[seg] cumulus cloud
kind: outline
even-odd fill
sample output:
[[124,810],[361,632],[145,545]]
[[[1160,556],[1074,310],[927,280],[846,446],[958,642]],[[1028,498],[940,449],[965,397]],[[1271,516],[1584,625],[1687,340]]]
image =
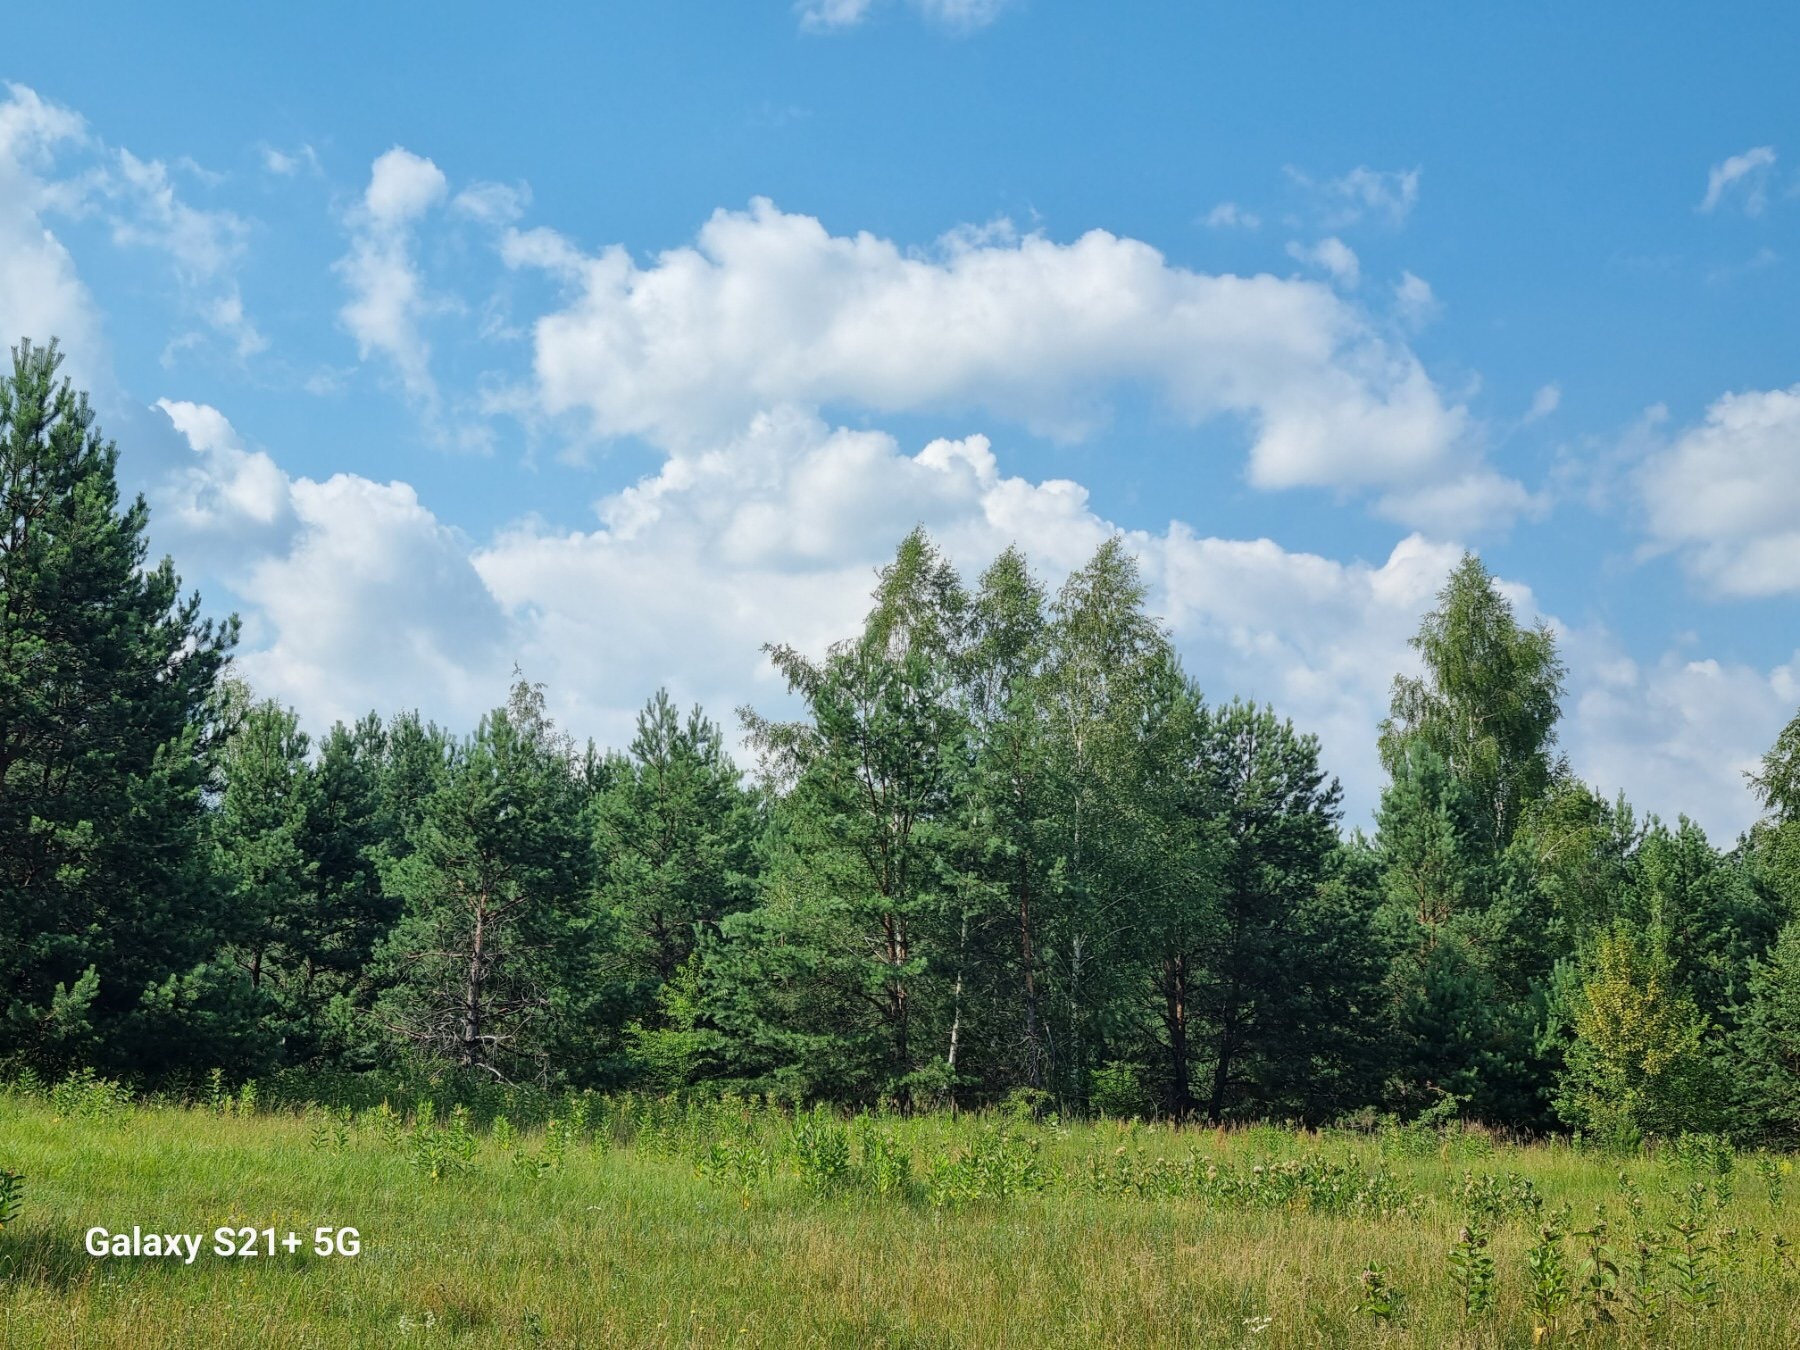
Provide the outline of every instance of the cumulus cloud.
[[1564,740],[1577,770],[1609,795],[1624,789],[1634,804],[1671,822],[1683,811],[1702,825],[1716,844],[1726,844],[1755,820],[1758,806],[1745,780],[1800,705],[1800,655],[1769,670],[1670,651],[1646,667],[1624,654],[1606,633],[1564,634],[1573,679],[1570,697],[1565,702]]
[[1698,209],[1704,213],[1711,213],[1720,205],[1726,194],[1741,195],[1744,213],[1758,216],[1766,207],[1768,178],[1778,156],[1771,146],[1760,146],[1728,158],[1709,169],[1707,189]]
[[421,328],[424,318],[443,309],[444,302],[429,295],[413,253],[415,224],[447,197],[447,178],[433,162],[396,146],[373,161],[368,187],[350,217],[351,249],[335,266],[350,296],[338,314],[365,360],[378,355],[390,362],[408,398],[433,418],[439,407],[439,393],[430,369],[430,345]]
[[[284,545],[294,521],[288,476],[265,451],[247,449],[225,416],[209,405],[163,398],[155,403],[185,440],[194,458],[189,464],[174,469],[155,489],[153,501],[159,538],[165,534],[181,539],[189,557],[196,551],[233,550],[247,543],[264,548]],[[222,561],[222,554],[204,560]]]
[[302,477],[291,484],[292,509],[299,526],[289,549],[255,561],[237,588],[266,626],[265,641],[242,658],[241,666],[254,688],[304,708],[314,726],[400,703],[441,710],[467,727],[477,715],[501,701],[514,647],[507,624],[471,565],[468,542],[423,506],[410,486],[339,473],[320,483]]
[[1228,416],[1247,427],[1249,481],[1260,487],[1415,488],[1467,474],[1475,459],[1469,412],[1444,397],[1416,357],[1326,285],[1293,277],[1210,275],[1175,266],[1148,244],[1096,230],[1067,244],[997,231],[955,232],[930,253],[909,252],[874,235],[833,236],[817,220],[757,199],[747,212],[716,211],[692,246],[669,250],[642,267],[620,246],[589,256],[549,229],[509,232],[502,246],[507,263],[551,270],[571,291],[565,306],[538,319],[534,331],[535,404],[549,415],[580,413],[601,437],[637,435],[674,449],[716,441],[771,406],[851,407],[878,412],[980,410],[1063,440],[1080,440],[1106,424],[1109,396],[1125,386],[1148,386],[1177,417],[1193,424]]
[[287,475],[267,452],[248,449],[225,415],[208,405],[162,398],[157,404],[187,443],[193,456],[152,488],[158,538],[169,542],[184,565],[196,563],[230,590],[245,609],[246,643],[238,665],[260,694],[289,702],[316,728],[378,708],[389,712],[414,705],[465,726],[502,698],[516,644],[510,624],[472,565],[470,542],[424,507],[411,485],[340,473],[321,481]]
[[[987,437],[933,441],[911,455],[885,433],[830,428],[811,415],[792,409],[758,417],[743,435],[710,451],[673,456],[660,472],[600,503],[600,529],[570,532],[524,524],[477,551],[476,566],[494,594],[527,629],[526,667],[586,672],[563,694],[574,724],[623,729],[642,692],[666,681],[715,707],[782,700],[781,684],[754,652],[765,641],[781,640],[815,652],[853,629],[865,609],[875,569],[907,528],[921,523],[970,576],[1009,544],[1018,544],[1047,583],[1057,584],[1119,529],[1092,510],[1085,488],[1068,480],[1031,481],[1004,473]],[[1461,550],[1411,535],[1381,564],[1345,563],[1285,550],[1272,542],[1205,538],[1177,521],[1161,532],[1122,532],[1143,566],[1154,610],[1164,617],[1191,670],[1213,697],[1265,698],[1323,738],[1332,769],[1344,775],[1359,814],[1372,808],[1379,781],[1373,730],[1384,710],[1392,674],[1415,663],[1406,641]],[[656,584],[642,583],[651,558]]]
[[1676,550],[1692,573],[1718,592],[1736,595],[1770,595],[1800,591],[1800,384],[1788,389],[1727,394],[1709,407],[1702,422],[1679,433],[1668,446],[1650,455],[1637,472],[1652,550]]
[[[286,476],[206,405],[162,402],[195,454],[157,495],[190,532],[212,531],[228,542],[220,574],[247,610],[245,672],[259,690],[294,703],[310,724],[410,706],[465,727],[501,697],[513,662],[548,684],[554,713],[571,731],[621,745],[645,696],[660,684],[727,720],[735,705],[787,708],[787,692],[758,649],[773,639],[816,653],[860,622],[877,569],[905,530],[923,523],[968,576],[1014,543],[1053,587],[1114,533],[1139,557],[1156,611],[1209,697],[1265,700],[1321,738],[1326,764],[1344,780],[1350,823],[1367,824],[1383,782],[1374,742],[1394,674],[1417,669],[1408,641],[1462,549],[1412,533],[1378,561],[1341,561],[1256,540],[1205,537],[1178,520],[1161,530],[1123,531],[1097,513],[1080,483],[1008,475],[986,436],[933,440],[911,453],[887,433],[831,426],[804,409],[765,412],[731,440],[670,456],[658,471],[597,503],[594,528],[570,530],[524,519],[478,542],[443,524],[409,486],[338,474],[322,482]],[[1667,816],[1685,808],[1720,838],[1746,825],[1755,809],[1737,771],[1754,762],[1800,698],[1799,663],[1768,672],[1675,656],[1641,671],[1603,635],[1559,630],[1574,673],[1563,738],[1579,774]],[[1511,581],[1503,585],[1525,622],[1540,616],[1530,589]]]

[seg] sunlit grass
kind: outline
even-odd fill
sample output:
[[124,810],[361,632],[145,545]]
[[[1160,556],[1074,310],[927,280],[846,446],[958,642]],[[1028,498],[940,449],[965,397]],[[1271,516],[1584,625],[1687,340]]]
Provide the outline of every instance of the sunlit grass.
[[[849,1170],[797,1161],[793,1118],[762,1106],[682,1110],[662,1103],[594,1104],[586,1120],[512,1132],[437,1112],[423,1132],[415,1119],[116,1105],[96,1109],[19,1095],[0,1097],[0,1165],[26,1175],[22,1215],[0,1235],[0,1328],[7,1344],[27,1346],[650,1345],[1530,1345],[1535,1327],[1526,1252],[1563,1205],[1570,1229],[1585,1229],[1604,1206],[1611,1246],[1626,1267],[1638,1231],[1662,1237],[1690,1208],[1701,1215],[1711,1296],[1691,1309],[1674,1300],[1672,1267],[1659,1266],[1669,1297],[1649,1335],[1659,1343],[1788,1348],[1800,1323],[1800,1274],[1774,1238],[1800,1239],[1784,1169],[1740,1155],[1723,1177],[1707,1156],[1618,1159],[1557,1144],[1511,1147],[1476,1134],[1372,1136],[999,1121],[992,1117],[884,1119],[848,1129]],[[1497,1307],[1467,1325],[1447,1257],[1469,1215],[1464,1178],[1512,1174],[1529,1179],[1541,1205],[1492,1218]],[[355,1225],[363,1239],[358,1258],[211,1256],[212,1230],[225,1224],[310,1233],[316,1225]],[[90,1258],[81,1247],[87,1227],[132,1228],[206,1233],[197,1262]],[[1322,1191],[1280,1192],[1268,1173],[1282,1163],[1341,1163],[1361,1199],[1322,1214]],[[1544,1340],[1568,1343],[1582,1323],[1581,1241],[1563,1240],[1572,1290]],[[879,1195],[866,1165],[873,1135],[905,1157],[909,1179]],[[1403,1298],[1398,1319],[1375,1316],[1359,1276],[1373,1262]],[[1621,1278],[1616,1327],[1596,1339],[1636,1345],[1647,1337]],[[986,1147],[997,1162],[973,1182],[952,1164]],[[1644,1198],[1636,1219],[1617,1178],[1625,1170]],[[983,1198],[968,1187],[1017,1185],[1016,1194]],[[1209,1160],[1226,1181],[1197,1181]]]

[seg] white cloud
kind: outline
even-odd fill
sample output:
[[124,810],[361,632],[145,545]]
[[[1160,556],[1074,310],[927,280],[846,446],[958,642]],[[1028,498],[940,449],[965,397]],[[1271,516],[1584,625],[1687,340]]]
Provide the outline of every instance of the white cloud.
[[358,208],[351,213],[351,251],[335,265],[350,295],[340,312],[340,320],[356,341],[363,360],[379,354],[391,362],[407,396],[433,420],[438,412],[439,393],[430,369],[430,346],[420,326],[424,318],[444,308],[444,302],[429,295],[413,254],[413,224],[447,197],[447,179],[433,162],[396,146],[373,161],[370,181]]
[[1256,231],[1262,223],[1259,216],[1241,207],[1234,201],[1224,201],[1214,206],[1202,219],[1202,223],[1211,228],[1239,228]]
[[914,7],[928,20],[957,31],[970,31],[992,24],[1008,6],[1011,0],[913,0]]
[[[244,671],[259,690],[296,704],[310,725],[408,705],[463,728],[501,697],[513,661],[549,686],[554,714],[575,733],[622,745],[641,701],[660,684],[731,724],[730,709],[746,702],[774,711],[788,706],[784,687],[758,651],[772,639],[817,652],[859,623],[878,567],[907,528],[923,523],[968,576],[1013,543],[1053,587],[1117,528],[1094,512],[1081,484],[1007,476],[985,436],[933,441],[910,455],[884,432],[832,428],[802,409],[765,413],[729,442],[671,456],[658,472],[598,503],[594,529],[568,531],[525,520],[476,545],[437,520],[409,486],[339,474],[323,482],[287,478],[205,405],[163,402],[196,454],[158,493],[158,510],[175,503],[183,526],[228,540],[224,578],[248,608]],[[1410,534],[1381,562],[1339,561],[1258,540],[1205,538],[1176,521],[1165,530],[1124,532],[1187,665],[1212,700],[1254,697],[1321,737],[1325,765],[1346,784],[1348,821],[1367,825],[1383,780],[1374,744],[1394,673],[1417,669],[1408,641],[1462,549]],[[1799,663],[1766,673],[1674,656],[1643,672],[1600,634],[1558,631],[1573,672],[1563,738],[1578,774],[1670,817],[1684,808],[1720,838],[1744,826],[1755,810],[1739,775],[1772,739],[1800,696]],[[1539,616],[1530,589],[1502,584],[1525,622]]]
[[292,152],[285,152],[271,146],[262,146],[262,158],[264,167],[268,172],[285,177],[293,177],[304,170],[315,174],[321,172],[321,168],[317,154],[310,144],[303,144]]
[[64,370],[89,389],[111,388],[110,369],[105,357],[101,320],[93,299],[78,275],[71,254],[46,224],[45,214],[60,205],[61,189],[47,177],[58,148],[86,141],[85,125],[75,113],[46,102],[24,85],[7,84],[7,96],[0,104],[0,360],[5,360],[5,350],[24,336],[41,343],[59,337],[69,358]]
[[1547,495],[1528,491],[1519,483],[1480,465],[1461,473],[1417,486],[1389,491],[1379,498],[1375,507],[1380,515],[1401,523],[1427,522],[1439,538],[1493,533],[1504,529],[1518,517],[1541,518],[1552,505]]
[[1750,216],[1759,215],[1766,206],[1768,176],[1778,157],[1771,146],[1760,146],[1728,158],[1709,169],[1707,190],[1698,208],[1702,213],[1710,213],[1719,206],[1726,192],[1735,189],[1743,194],[1743,211]]
[[354,475],[338,474],[321,483],[302,478],[291,483],[292,506],[299,528],[289,550],[257,560],[237,586],[265,627],[266,643],[242,657],[241,667],[257,691],[300,706],[314,726],[400,703],[432,709],[466,729],[481,712],[502,701],[514,650],[508,626],[470,564],[468,541],[436,519],[406,483],[379,484]]
[[[832,428],[799,409],[764,414],[730,443],[670,458],[660,471],[598,503],[595,529],[571,532],[523,521],[476,547],[437,520],[408,486],[339,474],[322,483],[285,477],[263,453],[248,451],[222,414],[201,404],[162,402],[195,454],[157,493],[158,516],[179,523],[178,553],[191,554],[198,534],[214,533],[221,577],[246,608],[245,672],[259,691],[296,704],[310,725],[406,705],[464,727],[501,696],[512,661],[548,684],[557,716],[578,733],[621,744],[643,699],[661,683],[726,720],[739,703],[785,707],[785,690],[758,650],[773,639],[817,652],[860,622],[878,567],[907,528],[922,522],[969,575],[1014,542],[1053,586],[1116,530],[1092,510],[1084,487],[1064,480],[1036,482],[1004,474],[986,437],[933,441],[910,455],[885,433]],[[1379,779],[1372,742],[1392,673],[1413,661],[1405,642],[1459,550],[1411,536],[1378,567],[1286,552],[1271,542],[1203,539],[1178,522],[1162,533],[1128,532],[1161,613],[1211,697],[1264,697],[1325,739],[1328,764],[1346,778],[1358,813],[1371,808]]]
[[526,185],[511,186],[497,183],[480,182],[472,185],[457,194],[452,205],[459,213],[489,226],[509,225],[521,217],[530,201],[530,191]]
[[[1010,5],[1012,0],[910,0],[910,6],[927,21],[954,32],[970,32],[992,24]],[[797,0],[795,7],[802,30],[817,32],[837,31],[857,26],[866,20],[876,7],[875,0]]]
[[1417,658],[1407,644],[1462,549],[1413,535],[1399,542],[1382,564],[1343,563],[1312,554],[1288,552],[1272,542],[1197,538],[1176,524],[1151,559],[1158,582],[1156,601],[1167,615],[1186,664],[1213,702],[1241,696],[1269,703],[1303,729],[1320,735],[1325,766],[1345,783],[1347,823],[1368,826],[1383,779],[1376,750],[1376,727],[1387,711],[1393,675],[1417,670]]
[[1671,822],[1683,812],[1702,825],[1716,844],[1726,844],[1755,820],[1758,807],[1745,779],[1800,705],[1800,656],[1768,671],[1670,652],[1646,668],[1622,654],[1606,634],[1564,634],[1564,650],[1572,671],[1572,694],[1565,701],[1565,740],[1575,769],[1609,795],[1623,789],[1639,809],[1654,812]]
[[[99,217],[118,247],[151,249],[167,258],[183,310],[225,338],[240,360],[267,346],[245,309],[236,274],[245,252],[248,224],[232,212],[196,207],[183,198],[163,161],[140,159],[128,149],[109,147],[90,134],[79,115],[49,103],[25,86],[10,83],[0,109],[0,318],[9,342],[26,333],[41,341],[56,334],[75,361],[69,371],[97,389],[107,383],[97,315],[67,251],[50,227],[49,217]],[[176,165],[208,187],[219,178],[187,160]],[[76,151],[88,166],[76,173],[57,159],[66,151]],[[201,344],[200,332],[176,336],[170,351]]]
[[322,482],[288,476],[266,452],[248,450],[226,417],[209,405],[163,399],[157,405],[185,439],[194,456],[152,489],[158,539],[167,539],[184,564],[198,563],[244,602],[247,640],[238,664],[259,694],[288,701],[316,728],[378,708],[389,712],[416,705],[463,728],[502,699],[516,644],[514,632],[472,566],[469,540],[437,520],[407,483],[380,483],[342,472]]
[[1421,170],[1377,170],[1359,166],[1339,178],[1319,181],[1292,167],[1287,170],[1289,178],[1310,195],[1321,227],[1328,230],[1342,229],[1373,221],[1396,228],[1404,222],[1418,202]]
[[1722,594],[1769,595],[1800,591],[1800,384],[1788,389],[1727,394],[1710,406],[1703,421],[1677,435],[1672,444],[1650,455],[1639,469],[1638,481],[1653,550],[1676,549],[1692,572]]
[[801,27],[808,31],[829,31],[855,26],[866,18],[871,8],[872,0],[798,0],[795,7],[800,17]]
[[284,538],[293,521],[288,477],[266,452],[247,450],[227,419],[212,406],[163,398],[155,403],[187,442],[196,460],[170,474],[157,488],[152,498],[159,537],[166,532],[189,543],[187,547],[234,548],[249,540],[264,548]]
[[1171,265],[1150,245],[1097,230],[1063,245],[1040,236],[951,237],[933,256],[911,253],[873,235],[832,236],[812,217],[785,213],[760,198],[745,212],[715,212],[692,247],[672,249],[643,267],[619,246],[588,257],[550,230],[509,233],[501,249],[510,265],[546,267],[571,287],[568,305],[539,319],[534,329],[536,403],[547,414],[583,413],[598,436],[640,435],[671,449],[715,442],[772,406],[855,407],[881,412],[979,409],[1064,440],[1080,440],[1105,424],[1113,390],[1144,384],[1187,423],[1236,417],[1250,432],[1248,478],[1259,487],[1420,487],[1468,473],[1475,458],[1468,412],[1446,401],[1414,355],[1325,285],[1296,278],[1202,274]]
[[267,342],[246,313],[236,273],[246,251],[249,223],[231,211],[198,209],[180,198],[162,161],[139,159],[128,150],[119,149],[114,165],[93,178],[96,190],[123,207],[112,219],[112,236],[117,245],[149,247],[167,254],[190,307],[210,326],[229,340],[240,361],[267,348]]
[[1396,315],[1404,325],[1413,329],[1422,328],[1436,317],[1441,308],[1429,283],[1409,271],[1403,271],[1401,278],[1394,286],[1394,303]]
[[1558,383],[1552,382],[1542,386],[1535,392],[1530,406],[1523,420],[1528,423],[1540,420],[1551,415],[1561,406],[1561,391]]
[[1310,246],[1291,241],[1287,246],[1288,255],[1305,264],[1323,270],[1347,289],[1354,289],[1360,284],[1360,265],[1356,254],[1339,238],[1330,236]]

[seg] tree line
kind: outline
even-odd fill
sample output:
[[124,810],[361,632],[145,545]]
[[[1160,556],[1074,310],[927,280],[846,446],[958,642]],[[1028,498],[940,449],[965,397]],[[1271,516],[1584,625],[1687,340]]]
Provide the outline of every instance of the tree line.
[[1421,674],[1397,678],[1378,744],[1388,777],[1372,832],[1348,830],[1316,740],[1266,706],[1208,700],[1183,670],[1128,552],[1115,538],[1052,592],[1015,549],[967,579],[917,530],[879,573],[865,623],[819,657],[767,647],[799,710],[791,721],[738,709],[758,770],[741,773],[718,723],[654,694],[623,752],[577,744],[547,717],[543,688],[525,680],[467,735],[404,713],[307,734],[293,710],[255,696],[230,671],[237,622],[209,622],[166,560],[149,564],[144,501],[120,501],[115,454],[50,348],[21,345],[0,396],[0,1067],[54,1074],[85,1068],[150,1084],[202,1073],[420,1068],[550,1085],[752,1092],[913,1108],[1000,1102],[1205,1120],[1463,1117],[1523,1129],[1574,1128],[1613,1142],[1701,1129],[1771,1140],[1800,1138],[1800,715],[1753,777],[1764,817],[1725,851],[1690,821],[1649,818],[1579,782],[1555,747],[1565,672],[1548,628],[1522,626],[1477,557],[1462,559],[1414,638]]

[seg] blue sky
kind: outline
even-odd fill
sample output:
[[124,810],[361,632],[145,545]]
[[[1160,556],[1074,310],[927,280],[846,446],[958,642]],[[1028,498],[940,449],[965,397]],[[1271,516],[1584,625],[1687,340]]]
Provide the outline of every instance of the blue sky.
[[473,6],[319,4],[294,11],[89,5],[76,23],[42,6],[10,16],[0,107],[0,330],[60,338],[154,512],[154,536],[217,608],[245,616],[244,673],[321,727],[334,717],[410,705],[462,726],[499,697],[517,661],[574,730],[616,743],[657,683],[715,711],[782,698],[757,644],[826,642],[855,620],[876,563],[921,520],[971,569],[1018,541],[1052,584],[1109,533],[1124,530],[1188,664],[1212,695],[1265,698],[1321,736],[1359,822],[1379,791],[1373,730],[1419,614],[1462,547],[1478,548],[1526,612],[1555,624],[1571,669],[1563,741],[1578,773],[1669,817],[1684,809],[1724,840],[1754,814],[1741,775],[1800,704],[1800,336],[1793,245],[1800,207],[1792,8],[1758,5],[1728,24],[1694,6],[1324,7],[970,0],[633,4],[508,18]]

